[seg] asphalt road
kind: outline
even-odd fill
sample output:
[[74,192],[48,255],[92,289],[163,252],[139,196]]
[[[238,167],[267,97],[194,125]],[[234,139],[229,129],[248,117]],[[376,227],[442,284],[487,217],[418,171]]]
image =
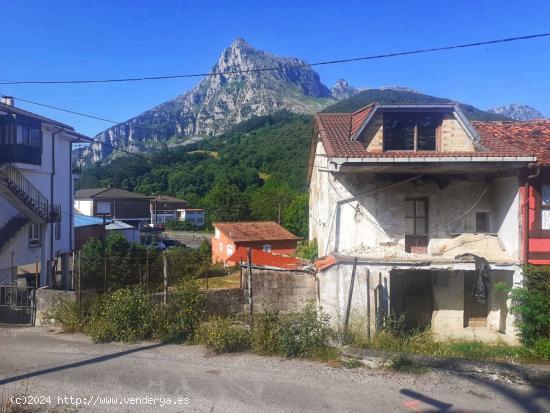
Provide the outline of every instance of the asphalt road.
[[179,346],[150,343],[137,345],[108,344],[94,345],[83,335],[54,334],[43,328],[0,328],[0,402],[9,403],[11,396],[16,395],[44,402],[42,406],[56,411],[195,412],[546,412],[550,411],[550,392],[522,384],[511,384],[496,380],[461,377],[445,372],[431,372],[421,375],[391,373],[383,370],[334,368],[321,363],[244,354],[219,356],[209,356],[202,346]]
[[210,240],[212,234],[205,233],[201,232],[167,230],[164,232],[164,236],[169,239],[174,239],[180,241],[188,247],[193,248],[198,248],[204,239]]

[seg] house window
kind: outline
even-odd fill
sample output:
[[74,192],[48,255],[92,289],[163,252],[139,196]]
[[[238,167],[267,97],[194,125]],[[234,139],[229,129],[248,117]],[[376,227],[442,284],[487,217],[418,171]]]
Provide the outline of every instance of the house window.
[[29,229],[28,246],[31,247],[37,247],[41,245],[41,225],[37,223],[32,223],[29,225]]
[[550,185],[542,185],[541,190],[541,230],[550,230]]
[[21,116],[17,116],[15,123],[11,117],[0,117],[0,161],[17,162],[37,165],[41,165],[42,145],[42,136],[41,123],[35,120]]
[[227,255],[229,256],[233,255],[234,251],[234,249],[233,245],[227,245]]
[[485,233],[489,232],[489,213],[487,212],[476,212],[476,224],[475,228],[477,233]]
[[224,251],[223,243],[220,242],[219,245],[219,251],[222,252]]
[[271,245],[266,243],[266,244],[263,245],[263,251],[266,252],[271,252],[272,250]]
[[216,239],[220,239],[220,230],[216,228],[215,231],[215,237]]
[[441,122],[441,115],[436,113],[410,113],[388,112],[383,115],[384,150],[389,151],[393,150],[410,151],[435,151],[437,147],[437,132]]
[[427,198],[405,199],[405,213],[406,235],[426,235],[428,231],[427,230]]

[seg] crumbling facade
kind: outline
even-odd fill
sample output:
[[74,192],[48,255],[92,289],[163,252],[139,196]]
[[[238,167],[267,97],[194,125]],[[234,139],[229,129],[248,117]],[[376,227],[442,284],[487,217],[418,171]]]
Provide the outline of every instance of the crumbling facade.
[[504,341],[513,343],[517,340],[507,294],[499,291],[495,285],[518,286],[522,283],[521,267],[523,250],[521,180],[526,169],[536,161],[536,156],[518,146],[501,140],[484,130],[480,134],[455,105],[382,105],[372,104],[354,113],[320,114],[316,116],[309,168],[310,190],[310,239],[317,239],[320,257],[327,257],[318,262],[319,304],[331,314],[334,327],[342,327],[348,311],[352,321],[372,334],[390,316],[397,318],[409,329],[429,327],[440,338],[471,338],[486,341]]

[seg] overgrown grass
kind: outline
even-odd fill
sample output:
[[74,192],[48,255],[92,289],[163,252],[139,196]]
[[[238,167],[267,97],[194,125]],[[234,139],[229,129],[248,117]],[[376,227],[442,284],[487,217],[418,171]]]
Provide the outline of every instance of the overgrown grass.
[[156,339],[163,342],[180,343],[191,339],[198,327],[205,308],[205,297],[199,290],[197,281],[189,279],[185,279],[168,295],[166,306],[161,303],[155,302],[150,293],[142,287],[123,288],[82,301],[79,306],[74,300],[59,300],[49,316],[58,322],[65,332],[81,331],[89,335],[94,342],[135,342],[145,340]]
[[397,355],[390,360],[389,368],[392,370],[403,373],[416,374],[420,374],[427,373],[428,369],[419,365],[413,360],[403,355]]
[[[238,270],[233,272],[229,275],[215,276],[209,276],[208,281],[208,289],[215,289],[236,288],[240,288],[240,270]],[[199,285],[202,290],[206,290],[206,278],[199,278]]]
[[314,304],[308,303],[305,308],[299,311],[288,313],[267,312],[255,315],[253,324],[249,327],[232,319],[215,319],[202,325],[197,336],[199,342],[206,345],[209,350],[215,353],[233,352],[249,350],[260,355],[279,355],[291,358],[305,358],[323,361],[329,361],[336,360],[339,356],[339,351],[329,345],[330,330],[328,326],[328,316],[322,312],[318,314]]
[[373,335],[371,342],[360,342],[362,348],[368,348],[379,351],[405,353],[417,354],[438,357],[452,357],[479,360],[510,361],[517,360],[533,360],[539,358],[534,350],[521,346],[512,346],[504,344],[488,344],[476,341],[456,340],[451,340],[443,342],[435,340],[431,331],[416,332],[406,335],[398,336],[394,334],[383,331]]
[[217,354],[225,353],[240,352],[249,350],[251,346],[251,335],[248,326],[228,318],[216,318],[207,323],[203,323],[200,327],[197,334],[197,341],[206,345],[209,350]]

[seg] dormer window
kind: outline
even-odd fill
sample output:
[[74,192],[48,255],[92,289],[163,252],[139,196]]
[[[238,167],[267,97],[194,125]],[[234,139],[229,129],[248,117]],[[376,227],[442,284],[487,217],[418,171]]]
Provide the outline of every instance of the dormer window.
[[418,113],[388,112],[383,113],[383,138],[385,151],[435,151],[437,148],[437,141],[438,131],[442,121],[442,116],[438,113],[416,112]]

